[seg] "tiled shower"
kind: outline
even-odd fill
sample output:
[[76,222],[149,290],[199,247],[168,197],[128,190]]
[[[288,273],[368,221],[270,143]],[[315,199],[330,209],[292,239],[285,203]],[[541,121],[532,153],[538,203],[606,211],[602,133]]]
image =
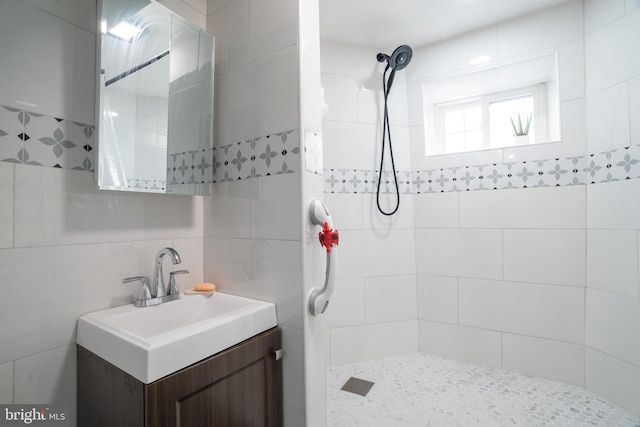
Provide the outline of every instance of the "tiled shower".
[[[498,40],[495,50],[506,56],[546,49],[560,51],[563,143],[480,154],[427,158],[423,156],[419,81],[457,67],[455,51],[473,45],[465,35],[433,48],[416,46],[413,62],[395,81],[391,112],[398,167],[403,181],[400,213],[388,220],[375,215],[375,197],[365,183],[376,166],[375,154],[379,141],[379,70],[374,55],[387,47],[363,48],[318,42],[318,2],[289,0],[167,0],[162,2],[216,36],[216,149],[230,148],[225,178],[215,186],[213,197],[165,196],[96,191],[89,165],[91,141],[86,129],[94,124],[95,5],[91,2],[18,0],[3,2],[37,17],[24,27],[0,19],[0,105],[46,118],[52,123],[48,134],[16,142],[32,156],[28,144],[50,137],[47,154],[53,159],[59,151],[75,150],[71,166],[37,160],[48,168],[29,165],[24,155],[0,163],[0,290],[0,403],[55,402],[75,405],[75,323],[79,314],[129,302],[133,292],[121,278],[147,273],[159,247],[176,247],[191,275],[184,277],[184,287],[206,280],[218,282],[222,290],[276,302],[285,337],[285,425],[324,425],[325,364],[332,365],[420,351],[513,370],[585,386],[637,415],[640,378],[640,290],[638,284],[638,217],[637,148],[640,140],[640,65],[630,52],[638,35],[640,9],[636,0],[581,1],[469,35],[475,41]],[[342,234],[336,294],[326,318],[309,318],[303,310],[306,294],[322,270],[320,250],[314,239],[317,232],[303,220],[309,197],[324,197]],[[496,189],[479,190],[481,166],[495,164]],[[539,29],[535,41],[518,36],[519,28]],[[321,85],[328,105],[321,112]],[[352,96],[334,97],[345,87]],[[318,159],[324,150],[323,175]],[[11,117],[21,113],[0,108]],[[561,186],[547,186],[559,177]]]
[[[381,143],[382,66],[375,62],[376,53],[385,49],[329,42],[322,43],[322,81],[326,99],[323,131],[325,198],[343,235],[341,266],[332,309],[327,312],[328,364],[335,366],[418,351],[586,387],[637,414],[640,391],[640,308],[638,272],[638,193],[640,127],[637,119],[640,108],[640,63],[624,54],[637,49],[640,10],[634,2],[575,1],[427,46],[414,46],[413,62],[401,73],[389,98],[394,148],[402,196],[399,215],[386,219],[375,208],[375,179]],[[558,51],[562,142],[434,157],[425,157],[422,83],[465,68],[468,59],[483,52],[501,61]]]

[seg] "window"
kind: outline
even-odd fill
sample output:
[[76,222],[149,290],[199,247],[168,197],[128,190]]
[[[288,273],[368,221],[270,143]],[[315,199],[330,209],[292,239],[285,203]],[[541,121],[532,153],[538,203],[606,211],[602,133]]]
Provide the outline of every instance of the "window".
[[[518,145],[540,143],[560,140],[560,107],[557,52],[481,65],[430,78],[421,82],[423,107],[425,146],[425,155],[434,155],[510,147]],[[529,116],[531,120],[527,138],[515,138],[511,120],[518,122],[518,114],[525,128]]]
[[546,135],[546,129],[544,117],[546,116],[545,89],[543,83],[539,85],[513,90],[436,105],[436,144],[441,146],[437,149],[441,153],[454,153],[512,146],[517,144],[511,120],[518,126],[518,119],[522,124],[525,129],[528,117],[532,117],[528,135],[528,142],[533,144],[536,140],[536,135]]

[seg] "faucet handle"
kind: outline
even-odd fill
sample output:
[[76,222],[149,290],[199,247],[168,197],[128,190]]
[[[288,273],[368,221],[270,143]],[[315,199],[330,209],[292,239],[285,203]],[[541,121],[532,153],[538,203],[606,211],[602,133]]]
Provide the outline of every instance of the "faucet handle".
[[187,274],[190,272],[187,270],[179,270],[171,272],[170,273],[170,278],[168,295],[179,295],[179,291],[177,287],[176,278],[175,280],[175,275],[182,274]]
[[151,299],[151,295],[150,290],[148,285],[148,281],[147,277],[141,276],[134,276],[123,279],[123,284],[140,281],[141,285],[137,296],[136,305],[142,301],[146,301]]

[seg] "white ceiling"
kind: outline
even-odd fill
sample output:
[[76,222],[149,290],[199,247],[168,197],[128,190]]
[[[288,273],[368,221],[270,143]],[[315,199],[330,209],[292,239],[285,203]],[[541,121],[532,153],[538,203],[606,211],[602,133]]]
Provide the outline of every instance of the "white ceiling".
[[403,43],[416,47],[444,39],[542,9],[564,3],[571,0],[320,0],[320,31],[322,40],[340,42],[373,47],[390,50]]

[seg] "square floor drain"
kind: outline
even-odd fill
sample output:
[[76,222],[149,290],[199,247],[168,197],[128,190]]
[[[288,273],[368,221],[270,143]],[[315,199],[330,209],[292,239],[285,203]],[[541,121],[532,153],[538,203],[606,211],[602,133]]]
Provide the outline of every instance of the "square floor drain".
[[366,396],[373,386],[374,382],[369,381],[353,377],[350,377],[347,381],[342,387],[341,390],[356,394],[362,396]]

